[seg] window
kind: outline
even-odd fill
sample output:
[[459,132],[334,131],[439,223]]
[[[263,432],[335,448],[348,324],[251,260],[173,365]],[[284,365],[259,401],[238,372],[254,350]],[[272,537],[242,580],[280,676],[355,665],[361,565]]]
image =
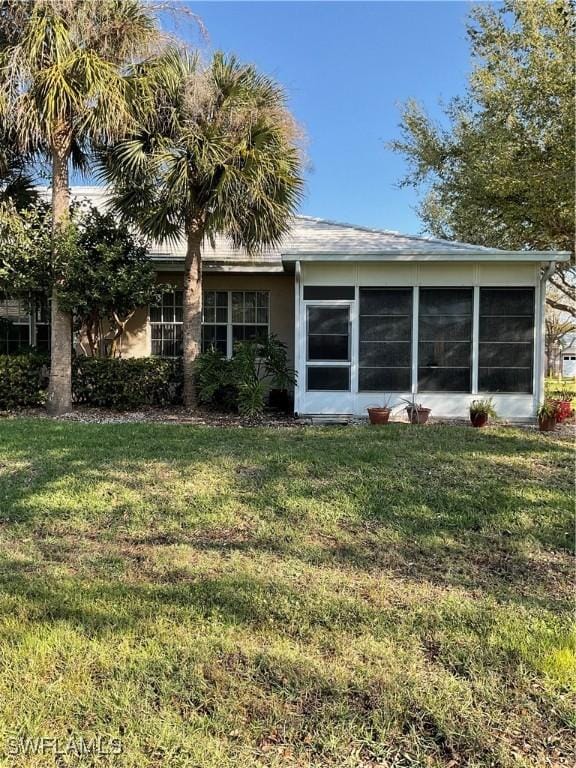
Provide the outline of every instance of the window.
[[152,355],[162,357],[174,357],[181,356],[183,351],[182,338],[183,306],[183,292],[180,288],[175,290],[163,293],[160,304],[150,307],[151,339],[151,347]]
[[359,391],[409,391],[411,387],[412,310],[412,288],[386,289],[361,289],[359,294]]
[[46,352],[50,352],[50,331],[51,327],[50,318],[50,300],[45,296],[36,296],[34,301],[35,319],[35,346],[38,351]]
[[203,297],[202,352],[213,348],[223,356],[227,356],[228,324],[228,292],[224,291],[204,291]]
[[500,288],[480,288],[479,327],[479,363],[478,376],[479,390],[486,392],[507,392],[532,393],[534,318],[534,292],[532,288],[522,289]]
[[50,325],[49,302],[46,296],[35,295],[28,300],[15,298],[0,294],[0,354],[16,354],[32,346],[41,351],[50,351]]
[[202,352],[214,347],[222,356],[232,356],[234,343],[265,338],[269,335],[270,300],[268,291],[205,291],[203,303]]
[[0,354],[16,354],[31,345],[31,327],[29,311],[25,301],[5,296],[0,298]]
[[321,390],[338,391],[348,391],[350,387],[350,308],[346,306],[307,306],[307,362],[338,362],[342,365],[307,365],[307,389],[311,391]]
[[472,289],[437,289],[421,288],[419,306],[418,384],[419,391],[438,391],[471,392],[471,354],[473,293]]

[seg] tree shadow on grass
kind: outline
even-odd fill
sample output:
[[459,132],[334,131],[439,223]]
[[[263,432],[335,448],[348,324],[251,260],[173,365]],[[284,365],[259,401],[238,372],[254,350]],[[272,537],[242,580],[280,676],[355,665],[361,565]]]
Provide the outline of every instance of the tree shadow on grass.
[[[30,528],[33,538],[56,537],[51,546],[57,550],[65,527],[74,535],[74,511],[50,502],[57,490],[71,486],[82,499],[82,489],[102,483],[129,495],[115,506],[114,493],[104,499],[99,513],[83,508],[78,531],[92,522],[96,530],[81,532],[103,542],[123,538],[150,544],[184,543],[193,547],[246,551],[264,550],[297,558],[313,566],[328,563],[368,571],[382,568],[396,574],[445,586],[487,590],[499,598],[540,601],[555,600],[560,580],[566,578],[565,561],[528,554],[532,547],[565,549],[570,547],[571,514],[571,445],[520,431],[504,430],[482,432],[466,428],[391,426],[379,431],[367,428],[302,430],[218,429],[165,425],[99,425],[17,421],[3,424],[1,450],[16,467],[0,483],[0,517],[7,528],[16,523]],[[171,482],[225,467],[229,486],[208,488],[199,481],[202,505],[193,497],[178,508],[171,499]],[[227,507],[218,517],[224,492],[230,508],[240,504],[245,512],[234,516]],[[157,489],[165,494],[161,508],[155,509]],[[57,559],[66,560],[66,548],[61,545]],[[253,519],[243,519],[248,508]]]

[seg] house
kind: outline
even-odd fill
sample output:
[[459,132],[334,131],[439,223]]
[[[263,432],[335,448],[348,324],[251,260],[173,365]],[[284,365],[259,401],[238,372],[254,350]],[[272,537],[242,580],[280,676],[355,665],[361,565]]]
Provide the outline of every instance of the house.
[[567,378],[576,377],[576,342],[572,341],[569,346],[565,347],[561,352],[562,367],[561,369],[563,378]]
[[[204,349],[213,346],[229,357],[235,342],[272,332],[285,342],[299,378],[294,397],[296,414],[365,414],[367,406],[413,396],[440,417],[464,417],[473,398],[493,397],[498,414],[510,420],[532,418],[543,396],[544,368],[544,285],[556,262],[569,260],[568,252],[509,251],[413,236],[298,215],[282,246],[252,257],[221,240],[204,248],[203,282],[204,286],[202,344]],[[159,282],[174,285],[157,307],[143,307],[131,318],[123,343],[124,356],[176,356],[181,353],[184,246],[180,247],[155,246],[149,255],[156,265]],[[76,187],[73,195],[105,207],[107,194],[102,188]],[[40,314],[29,322],[30,342],[34,338],[45,317]]]

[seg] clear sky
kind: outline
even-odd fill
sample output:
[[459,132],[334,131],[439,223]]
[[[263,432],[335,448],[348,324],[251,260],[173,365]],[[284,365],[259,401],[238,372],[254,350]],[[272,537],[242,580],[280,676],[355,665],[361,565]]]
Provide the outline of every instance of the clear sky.
[[439,103],[463,92],[471,61],[465,35],[465,21],[471,3],[450,1],[406,2],[252,2],[211,0],[191,3],[190,8],[202,19],[209,39],[204,40],[188,26],[185,34],[194,46],[203,48],[205,55],[216,49],[232,52],[276,78],[286,88],[291,109],[307,134],[307,151],[311,167],[307,173],[307,189],[301,212],[310,215],[418,234],[423,227],[414,210],[415,192],[396,188],[404,169],[404,160],[387,149],[386,142],[398,135],[399,104],[412,97],[424,102],[431,114],[440,117]]

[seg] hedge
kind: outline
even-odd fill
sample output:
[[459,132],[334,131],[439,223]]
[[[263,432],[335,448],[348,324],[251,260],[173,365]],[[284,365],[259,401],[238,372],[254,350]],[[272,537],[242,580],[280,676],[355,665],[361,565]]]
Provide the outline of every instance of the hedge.
[[[180,360],[151,358],[125,359],[77,357],[73,361],[73,400],[77,403],[95,406],[128,409],[149,405],[165,406],[182,402],[182,364]],[[37,354],[24,354],[11,356],[0,356],[0,410],[40,405],[45,401],[49,370],[49,357]]]
[[75,402],[89,405],[125,409],[149,405],[164,406],[181,402],[182,394],[182,364],[180,360],[174,359],[144,358],[126,358],[128,359],[77,357],[73,364],[73,398]]
[[18,355],[0,355],[0,409],[10,409],[20,407],[38,406],[44,402],[48,383],[49,361],[48,356],[37,354],[20,354]]

